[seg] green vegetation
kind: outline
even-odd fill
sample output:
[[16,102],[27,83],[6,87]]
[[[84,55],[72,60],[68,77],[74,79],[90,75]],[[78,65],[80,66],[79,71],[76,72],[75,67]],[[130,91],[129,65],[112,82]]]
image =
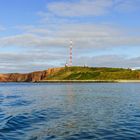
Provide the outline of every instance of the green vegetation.
[[129,69],[115,68],[107,68],[101,67],[103,68],[85,67],[76,67],[72,66],[74,67],[68,67],[62,68],[58,71],[51,74],[45,79],[43,80],[140,80],[140,71],[133,70]]

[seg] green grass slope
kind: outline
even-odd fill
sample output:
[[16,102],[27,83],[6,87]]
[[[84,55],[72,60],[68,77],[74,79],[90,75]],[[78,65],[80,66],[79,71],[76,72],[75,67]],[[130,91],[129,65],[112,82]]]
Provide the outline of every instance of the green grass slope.
[[140,80],[140,71],[133,70],[129,69],[115,68],[107,68],[101,67],[103,68],[86,67],[78,67],[74,66],[72,67],[68,67],[62,68],[58,71],[49,75],[45,80]]

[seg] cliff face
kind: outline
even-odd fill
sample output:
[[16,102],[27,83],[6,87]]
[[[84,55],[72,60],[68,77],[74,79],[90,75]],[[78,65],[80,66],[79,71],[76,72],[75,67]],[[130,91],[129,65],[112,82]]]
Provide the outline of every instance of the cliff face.
[[1,74],[0,77],[0,82],[33,82],[38,81],[45,77],[46,76],[46,72],[44,71],[40,72],[36,72],[25,74],[20,74],[16,73],[12,74],[13,73],[9,74]]
[[8,75],[4,74],[0,74],[0,82],[7,82],[8,80]]
[[35,82],[45,79],[50,75],[60,70],[62,68],[54,68],[50,69],[47,69],[49,70],[35,72],[24,74],[15,73],[5,74],[0,74],[0,82]]
[[0,74],[0,82],[35,82],[49,80],[140,80],[140,71],[133,71],[129,69],[111,68],[103,68],[77,67],[65,67],[67,68],[61,67],[63,68],[51,68],[47,70],[43,71],[39,71],[30,73],[23,74],[17,73],[4,74]]

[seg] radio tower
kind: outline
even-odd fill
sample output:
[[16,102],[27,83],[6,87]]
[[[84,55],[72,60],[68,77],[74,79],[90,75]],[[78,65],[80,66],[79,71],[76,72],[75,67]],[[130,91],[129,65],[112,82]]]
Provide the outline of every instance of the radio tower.
[[69,66],[72,66],[72,53],[73,43],[71,39],[70,44],[70,51],[69,62]]

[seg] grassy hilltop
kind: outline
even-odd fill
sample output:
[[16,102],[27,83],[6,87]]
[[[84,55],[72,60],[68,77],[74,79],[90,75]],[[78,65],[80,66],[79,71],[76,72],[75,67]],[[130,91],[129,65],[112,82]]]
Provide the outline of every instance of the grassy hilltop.
[[102,68],[86,67],[82,67],[75,66],[71,67],[68,67],[62,68],[61,67],[59,71],[53,72],[44,79],[45,80],[140,80],[140,71],[136,70],[127,69],[119,68],[108,68],[100,67]]
[[14,73],[4,74],[0,74],[0,82],[52,82],[75,82],[121,82],[125,80],[127,82],[132,82],[134,79],[136,82],[140,82],[140,71],[136,70],[127,69],[117,68],[104,68],[84,67],[72,66],[74,67],[69,67],[53,68],[49,68],[48,70],[32,72],[30,73]]

